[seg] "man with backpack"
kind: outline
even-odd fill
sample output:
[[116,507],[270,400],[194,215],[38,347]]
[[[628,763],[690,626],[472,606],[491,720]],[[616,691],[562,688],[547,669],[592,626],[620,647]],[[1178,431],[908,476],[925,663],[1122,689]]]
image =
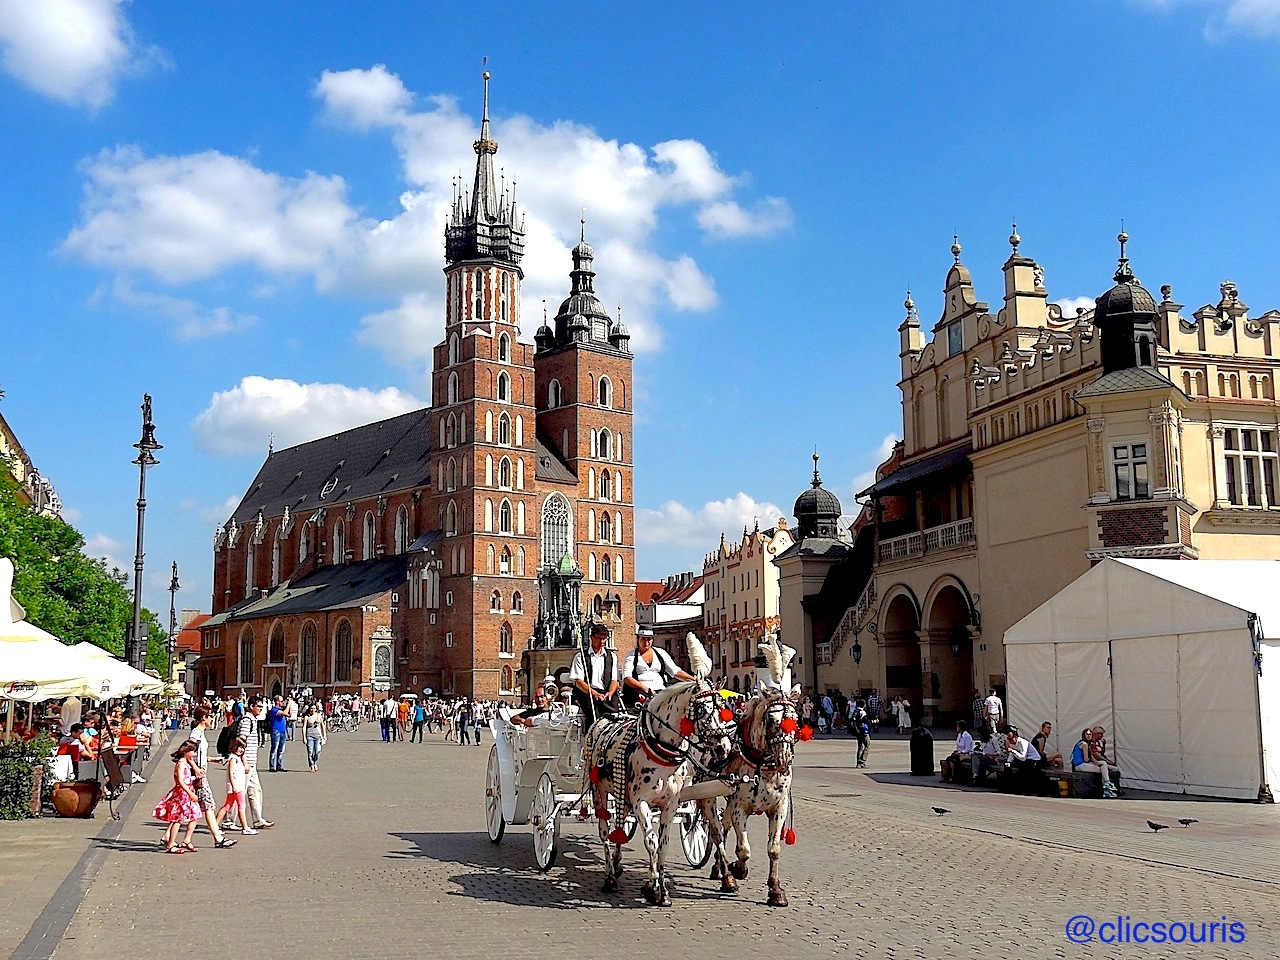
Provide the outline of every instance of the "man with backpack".
[[870,730],[870,719],[862,699],[850,700],[848,723],[850,730],[858,741],[857,760],[856,767],[861,768],[865,767],[871,739]]

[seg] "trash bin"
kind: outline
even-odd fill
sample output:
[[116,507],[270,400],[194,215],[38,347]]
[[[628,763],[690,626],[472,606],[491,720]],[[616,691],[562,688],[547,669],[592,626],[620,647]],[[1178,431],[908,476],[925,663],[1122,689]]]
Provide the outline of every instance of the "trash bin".
[[910,741],[910,772],[912,776],[932,776],[935,772],[933,751],[934,740],[930,732],[922,726],[913,729]]

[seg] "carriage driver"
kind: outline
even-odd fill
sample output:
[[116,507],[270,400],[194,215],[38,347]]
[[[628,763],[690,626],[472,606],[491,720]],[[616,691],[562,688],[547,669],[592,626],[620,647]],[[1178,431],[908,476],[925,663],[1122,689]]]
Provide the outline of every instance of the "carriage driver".
[[626,656],[623,671],[623,701],[629,706],[635,706],[640,700],[662,690],[669,684],[678,681],[693,681],[694,677],[679,667],[665,650],[654,646],[652,629],[638,628],[636,648]]
[[605,646],[610,630],[602,623],[593,623],[590,629],[590,651],[586,658],[580,649],[574,656],[569,676],[575,685],[574,700],[589,723],[616,709],[616,696],[619,689],[620,678],[616,654]]

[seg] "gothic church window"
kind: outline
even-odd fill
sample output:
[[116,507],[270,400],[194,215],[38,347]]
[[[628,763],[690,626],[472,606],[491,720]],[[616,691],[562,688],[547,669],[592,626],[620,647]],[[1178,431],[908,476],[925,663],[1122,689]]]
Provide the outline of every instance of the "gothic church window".
[[459,355],[458,351],[459,343],[458,335],[455,333],[450,336],[448,352],[449,364],[452,365],[458,362]]
[[374,559],[376,547],[376,522],[373,513],[367,510],[364,520],[363,553],[363,559],[367,560]]
[[510,623],[504,622],[500,630],[500,654],[513,655],[513,631]]
[[555,408],[560,406],[563,402],[561,386],[558,380],[552,379],[548,386],[548,400],[547,404],[548,408]]
[[458,402],[459,396],[459,379],[456,371],[449,374],[447,389],[447,404],[454,404]]
[[[498,344],[498,360],[501,362],[510,362],[510,339],[506,333],[499,335]],[[503,319],[505,319],[505,301],[503,304]],[[505,288],[506,277],[504,274],[503,282]]]
[[496,551],[491,543],[486,549],[486,565],[485,570],[486,574],[491,575],[495,574],[496,556]]
[[505,371],[497,377],[497,384],[496,399],[501,402],[509,402],[510,398],[510,378]]
[[333,675],[335,682],[342,683],[351,683],[351,674],[353,663],[352,627],[348,620],[344,619],[339,621],[335,633],[334,642]]
[[473,319],[483,319],[483,272],[478,268],[474,274],[474,306]]
[[512,473],[511,462],[507,457],[503,457],[499,463],[498,486],[504,489],[510,489],[512,485]]
[[504,499],[501,503],[499,510],[499,529],[501,533],[508,534],[512,533],[512,509],[510,501]]
[[406,507],[402,505],[397,509],[395,525],[395,550],[397,554],[405,553],[409,547],[408,534],[408,512]]
[[271,629],[268,642],[267,663],[272,664],[283,664],[285,656],[285,638],[283,625],[278,622]]
[[[522,595],[519,591],[513,592],[512,603],[512,613],[523,613],[523,602]],[[522,571],[517,569],[517,575],[522,575]]]
[[612,406],[613,394],[611,381],[608,377],[602,376],[599,382],[598,391],[598,397],[599,405],[607,408]]
[[601,459],[610,460],[613,458],[613,451],[612,438],[610,432],[606,429],[602,429],[599,434],[598,440],[599,456]]
[[504,546],[499,559],[499,574],[504,575],[510,575],[512,571],[512,555],[509,547]]
[[237,684],[244,685],[253,683],[254,651],[254,640],[251,628],[247,626],[240,636],[237,663]]
[[336,565],[344,562],[345,556],[345,529],[341,519],[334,524],[332,535],[332,563]]
[[541,555],[546,566],[556,566],[561,558],[570,553],[571,531],[571,516],[569,502],[564,496],[558,493],[553,493],[543,502],[541,520]]
[[500,415],[498,421],[498,444],[508,447],[511,443],[511,433],[510,429],[511,423],[509,416],[505,412]]
[[316,626],[314,622],[308,621],[302,626],[300,643],[301,661],[301,679],[303,683],[313,683],[317,681],[318,647]]

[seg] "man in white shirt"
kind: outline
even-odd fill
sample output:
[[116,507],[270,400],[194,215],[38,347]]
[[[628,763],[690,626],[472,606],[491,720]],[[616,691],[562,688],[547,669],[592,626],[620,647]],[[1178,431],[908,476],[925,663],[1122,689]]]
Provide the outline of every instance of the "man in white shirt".
[[984,703],[987,724],[989,733],[994,736],[997,732],[1004,717],[1004,709],[1003,704],[995,689],[990,689],[989,694]]
[[1034,745],[1020,735],[1018,728],[1010,725],[1008,737],[1008,750],[1005,760],[1018,774],[1022,782],[1022,789],[1030,789],[1032,785],[1032,778],[1044,762],[1041,755]]
[[295,738],[295,731],[296,725],[299,715],[299,706],[297,701],[292,694],[290,694],[285,705],[286,713],[286,736],[288,741],[293,741]]
[[590,650],[587,657],[580,649],[574,656],[570,673],[575,689],[574,699],[589,723],[608,712],[620,687],[620,672],[615,652],[605,646],[610,631],[603,623],[593,623],[590,629]]

